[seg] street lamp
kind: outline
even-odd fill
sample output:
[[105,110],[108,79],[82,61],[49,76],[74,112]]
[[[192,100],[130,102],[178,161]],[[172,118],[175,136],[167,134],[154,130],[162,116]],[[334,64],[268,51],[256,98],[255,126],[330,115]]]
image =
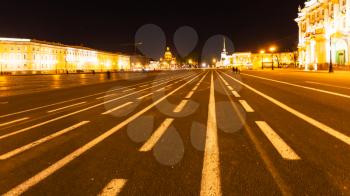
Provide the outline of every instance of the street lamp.
[[264,69],[263,61],[265,52],[266,51],[262,50],[260,52],[262,59],[261,58],[262,69]]
[[271,47],[270,47],[269,51],[271,52],[272,60],[272,70],[274,70],[274,58],[273,60],[274,56],[275,55],[273,55],[276,50],[277,49],[273,46]]
[[215,59],[217,58],[213,58],[212,63],[213,61],[213,66],[216,67],[217,60]]
[[333,68],[332,57],[332,35],[330,35],[330,60],[329,69],[329,73],[333,73],[334,72]]

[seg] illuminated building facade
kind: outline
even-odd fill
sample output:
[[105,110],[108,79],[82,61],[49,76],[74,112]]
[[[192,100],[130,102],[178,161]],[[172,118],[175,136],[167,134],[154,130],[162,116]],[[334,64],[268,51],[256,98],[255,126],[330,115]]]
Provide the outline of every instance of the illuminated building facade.
[[297,58],[296,52],[290,52],[268,53],[264,54],[260,53],[242,52],[236,52],[229,56],[226,50],[225,38],[223,44],[223,49],[221,53],[221,57],[220,61],[216,62],[216,67],[227,68],[234,67],[238,67],[242,69],[260,69],[264,68],[272,67],[273,64],[277,69],[277,67],[284,68],[295,67],[297,63]]
[[349,69],[349,52],[350,30],[350,1],[342,0],[307,0],[303,8],[299,8],[298,18],[295,19],[299,27],[299,43],[298,47],[299,53],[299,61],[301,66],[304,66],[305,70],[313,70],[328,69],[331,62],[335,68],[342,69]]
[[172,53],[169,46],[168,48],[167,46],[165,53],[164,52],[164,57],[160,59],[160,68],[163,69],[172,69],[176,68],[176,62],[177,64],[176,58]]
[[0,61],[1,73],[7,74],[56,73],[64,73],[68,72],[72,73],[81,72],[90,72],[94,71],[98,72],[103,71],[126,70],[130,70],[130,56],[114,53],[99,51],[84,47],[76,46],[70,46],[61,44],[28,39],[0,38]]

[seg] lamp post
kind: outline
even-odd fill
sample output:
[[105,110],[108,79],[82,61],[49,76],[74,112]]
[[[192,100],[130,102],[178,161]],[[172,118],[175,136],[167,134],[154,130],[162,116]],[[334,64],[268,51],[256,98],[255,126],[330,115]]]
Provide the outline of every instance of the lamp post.
[[261,57],[261,68],[264,69],[263,58],[264,60],[264,55],[265,51],[263,50],[260,51]]
[[269,51],[271,52],[272,60],[272,70],[274,70],[274,58],[273,60],[274,56],[274,53],[276,49],[275,47],[270,47]]
[[211,61],[213,62],[213,67],[216,68],[216,64],[217,60],[215,58]]
[[329,73],[333,73],[334,72],[333,68],[332,57],[332,37],[330,34],[330,60],[329,69]]

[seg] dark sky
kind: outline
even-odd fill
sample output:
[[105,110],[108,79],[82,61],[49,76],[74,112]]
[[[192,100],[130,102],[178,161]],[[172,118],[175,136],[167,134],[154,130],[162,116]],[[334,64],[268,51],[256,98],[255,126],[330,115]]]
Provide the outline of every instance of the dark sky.
[[152,23],[160,26],[165,31],[170,47],[173,35],[177,28],[186,25],[193,27],[198,33],[200,42],[195,50],[199,51],[207,39],[216,34],[223,34],[232,39],[236,51],[255,51],[274,43],[279,46],[280,51],[295,47],[297,40],[297,26],[294,20],[297,14],[298,5],[303,4],[305,0],[237,0],[223,1],[217,0],[207,3],[203,0],[199,2],[183,1],[149,1],[126,0],[104,1],[72,1],[60,0],[56,1],[2,0],[0,12],[0,36],[7,37],[36,38],[40,40],[53,41],[68,44],[84,45],[93,48],[111,51],[133,52],[133,48],[122,44],[134,43],[134,36],[138,28],[145,24]]

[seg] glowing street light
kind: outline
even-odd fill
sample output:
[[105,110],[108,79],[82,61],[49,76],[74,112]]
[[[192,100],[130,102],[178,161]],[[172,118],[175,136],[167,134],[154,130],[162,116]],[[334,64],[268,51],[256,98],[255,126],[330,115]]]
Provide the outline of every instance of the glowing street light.
[[262,58],[261,61],[262,65],[262,69],[264,69],[263,61],[265,52],[265,50],[261,50],[260,53]]
[[272,70],[274,70],[274,58],[273,60],[274,56],[275,55],[273,55],[276,50],[276,47],[272,46],[273,47],[270,47],[269,51],[271,52],[272,58]]

